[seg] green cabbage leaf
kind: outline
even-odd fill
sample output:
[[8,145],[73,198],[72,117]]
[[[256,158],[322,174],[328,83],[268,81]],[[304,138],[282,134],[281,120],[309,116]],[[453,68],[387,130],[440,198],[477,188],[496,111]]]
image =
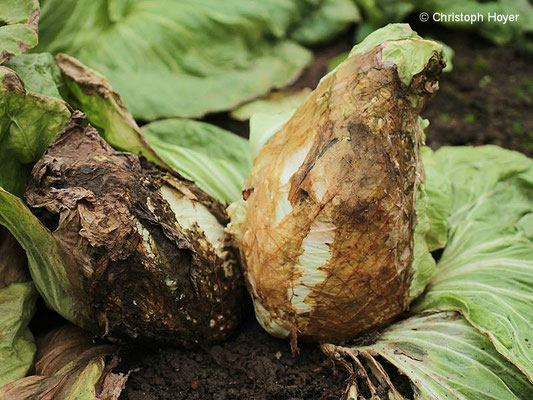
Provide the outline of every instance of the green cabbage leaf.
[[90,331],[94,330],[94,320],[87,296],[80,296],[78,292],[81,285],[77,280],[81,278],[68,273],[68,268],[70,256],[61,252],[58,244],[52,234],[29,209],[20,198],[6,191],[0,187],[0,224],[7,228],[26,252],[28,260],[28,266],[32,279],[48,306],[70,321]]
[[186,178],[193,181],[202,189],[224,203],[229,203],[240,197],[242,185],[251,167],[251,158],[249,154],[247,140],[216,126],[207,123],[185,119],[164,119],[166,120],[155,121],[142,127],[142,131],[152,148],[167,164]]
[[445,177],[449,199],[434,199],[435,208],[443,208],[443,200],[448,202],[448,219],[449,226],[447,244],[437,266],[437,270],[424,295],[414,308],[416,312],[439,310],[457,310],[475,327],[492,341],[497,351],[514,364],[533,381],[533,274],[533,160],[517,152],[505,150],[495,146],[442,148],[434,153],[428,151],[425,155],[427,182],[431,182],[435,176]]
[[300,43],[306,45],[315,45],[330,40],[347,29],[351,24],[361,21],[361,16],[358,8],[354,0],[323,0],[321,1],[313,1],[318,5],[305,18],[298,22],[291,32],[290,37]]
[[[35,75],[28,88],[14,70],[0,65],[0,166],[0,186],[9,191],[18,195],[23,193],[27,178],[33,165],[44,153],[48,146],[70,119],[70,112],[66,103],[57,98],[44,95],[31,91],[31,88],[46,87],[51,83],[46,83],[49,77],[45,75]],[[14,67],[18,65],[14,59],[10,65]]]
[[0,3],[0,64],[36,46],[38,41],[38,36],[39,4],[39,0],[3,0]]
[[148,120],[170,117],[198,117],[210,112],[228,110],[246,101],[292,82],[311,61],[311,53],[288,37],[292,26],[316,8],[311,0],[279,0],[261,1],[239,0],[43,0],[41,6],[40,33],[38,50],[56,54],[62,52],[70,54],[107,77],[118,92],[122,94],[126,105],[137,119]]
[[0,387],[12,381],[25,376],[32,366],[36,349],[33,336],[28,327],[30,320],[34,314],[37,295],[35,288],[27,271],[26,256],[15,240],[4,228],[0,227],[0,360]]
[[54,59],[50,53],[25,53],[14,58],[3,65],[16,72],[18,76],[24,83],[26,91],[62,100],[60,89],[62,85],[61,76],[59,69],[55,63]]
[[[323,346],[327,353],[344,357],[360,365],[359,373],[371,375],[370,390],[386,392],[389,399],[399,400],[407,398],[421,399],[498,400],[527,400],[533,396],[533,387],[520,371],[498,354],[487,337],[483,335],[458,314],[453,312],[416,315],[388,327],[373,344],[350,347],[344,347],[328,345]],[[398,376],[390,375],[384,367],[383,358],[409,379],[413,396],[399,383]]]

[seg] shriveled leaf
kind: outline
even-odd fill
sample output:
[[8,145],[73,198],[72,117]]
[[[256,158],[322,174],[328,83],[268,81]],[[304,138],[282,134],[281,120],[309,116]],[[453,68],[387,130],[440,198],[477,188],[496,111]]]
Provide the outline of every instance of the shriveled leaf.
[[[375,356],[382,357],[397,368],[400,373],[408,377],[414,392],[414,399],[504,400],[519,399],[527,400],[533,397],[533,387],[518,369],[504,359],[494,348],[489,339],[472,326],[457,313],[448,312],[416,316],[394,324],[384,331],[375,343],[365,346],[355,346],[351,348],[330,346],[324,348],[331,353],[356,358],[361,360],[367,368],[367,372],[376,371],[375,364],[380,361]],[[393,375],[391,385],[386,385],[384,377],[389,377],[378,372],[376,376],[391,393],[389,398],[400,399],[391,388],[397,381]]]
[[323,0],[319,1],[315,9],[301,21],[299,22],[291,33],[291,38],[303,44],[310,45],[315,45],[333,38],[347,29],[351,24],[361,21],[361,16],[359,10],[356,5],[354,0]]
[[[227,219],[223,206],[190,182],[159,171],[133,154],[117,151],[101,138],[96,130],[82,118],[74,119],[48,148],[46,153],[34,166],[25,194],[25,199],[32,212],[51,230],[57,252],[62,257],[61,279],[65,270],[67,280],[53,282],[70,298],[59,304],[57,310],[75,324],[87,327],[94,335],[148,343],[169,343],[187,346],[224,340],[238,323],[243,309],[245,290],[234,251],[226,243],[224,229]],[[91,319],[92,327],[69,309],[73,304],[78,313]],[[36,281],[39,291],[48,292],[50,288]],[[43,265],[38,268],[50,268],[55,266]]]
[[57,311],[69,320],[89,329],[93,327],[94,321],[93,316],[90,312],[90,306],[83,301],[88,301],[87,296],[80,296],[72,293],[78,285],[70,281],[81,278],[68,275],[66,265],[69,261],[70,254],[61,253],[57,243],[48,229],[33,215],[20,198],[11,194],[0,187],[0,225],[4,225],[13,235],[25,250],[28,258],[28,264],[32,278],[49,307]]
[[100,133],[110,144],[119,149],[142,155],[166,169],[177,173],[193,181],[204,191],[222,202],[230,202],[239,197],[242,184],[249,170],[251,162],[246,140],[210,124],[182,119],[171,119],[158,121],[144,126],[142,132],[121,99],[120,95],[114,91],[107,79],[84,65],[72,57],[61,54],[56,57],[56,61],[64,77],[69,100],[85,113],[92,124],[98,128]]
[[38,36],[39,4],[38,0],[3,0],[0,3],[0,64],[19,54],[36,46],[38,41]]
[[72,55],[109,78],[114,88],[121,93],[126,104],[136,118],[147,120],[168,117],[198,117],[206,113],[230,109],[245,101],[266,93],[273,88],[279,88],[294,80],[311,60],[311,53],[294,42],[284,39],[292,23],[311,8],[306,0],[276,0],[268,1],[230,0],[222,2],[218,0],[133,0],[126,2],[102,0],[44,0],[42,6],[39,50],[55,53],[64,52]]
[[311,92],[310,87],[295,91],[285,91],[273,92],[263,97],[243,105],[232,111],[231,116],[235,119],[243,121],[251,118],[253,114],[258,113],[276,114],[284,111],[290,108],[297,108]]
[[23,54],[14,58],[3,65],[15,71],[19,77],[24,83],[26,90],[38,94],[59,99],[62,99],[57,86],[61,86],[61,75],[59,70],[54,61],[54,59],[50,53],[39,53],[35,54]]
[[37,293],[27,271],[26,256],[16,241],[4,228],[0,227],[0,360],[0,387],[25,375],[33,364],[35,349],[33,337],[28,327],[29,322],[35,310],[35,304],[37,297]]
[[158,158],[144,138],[140,129],[130,113],[122,101],[121,97],[111,86],[108,80],[100,74],[82,64],[76,59],[65,54],[57,54],[56,63],[64,79],[66,96],[70,104],[83,111],[91,124],[98,128],[100,133],[108,143],[120,150],[124,150],[136,154],[142,154],[148,159],[160,165],[164,166],[163,162]]
[[251,167],[251,160],[248,141],[230,132],[206,123],[183,119],[168,119],[150,123],[142,128],[147,140],[158,155],[169,165],[186,178],[193,181],[207,193],[225,203],[229,203],[239,198],[244,181]]
[[[35,371],[36,375],[29,376],[18,380],[0,388],[0,397],[6,400],[26,398],[37,398],[43,400],[65,400],[69,399],[92,400],[117,400],[128,376],[109,372],[113,365],[106,365],[106,357],[117,352],[117,347],[109,345],[95,345],[88,334],[75,326],[64,326],[49,333],[38,343],[38,353]],[[110,389],[109,384],[117,385]],[[111,375],[116,379],[108,379]],[[108,396],[101,396],[105,392]]]
[[0,70],[0,166],[0,186],[9,191],[18,195],[22,194],[32,164],[40,158],[49,144],[67,123],[70,117],[70,113],[65,102],[58,99],[41,95],[27,91],[24,84],[14,71],[2,66]]
[[455,52],[452,47],[441,41],[435,40],[442,45],[443,49],[444,57],[446,64],[446,66],[443,70],[443,72],[449,72],[453,71],[453,61],[455,54]]
[[[415,307],[415,311],[440,310],[459,310],[470,323],[490,338],[498,352],[515,364],[531,381],[533,374],[532,323],[533,303],[533,244],[529,229],[533,214],[533,161],[522,154],[502,149],[495,146],[487,146],[479,148],[459,147],[443,148],[434,153],[432,162],[448,180],[450,206],[448,243],[438,264],[437,274],[432,280],[425,295]],[[426,160],[431,159],[426,153]]]

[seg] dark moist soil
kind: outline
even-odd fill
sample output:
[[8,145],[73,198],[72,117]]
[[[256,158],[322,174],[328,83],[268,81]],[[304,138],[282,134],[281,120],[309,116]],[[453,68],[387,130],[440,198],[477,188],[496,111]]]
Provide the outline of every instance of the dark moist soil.
[[509,47],[492,47],[474,37],[456,34],[444,40],[455,50],[452,73],[443,73],[439,92],[421,116],[430,120],[430,125],[426,130],[427,144],[434,149],[444,145],[472,145],[495,144],[533,156],[533,54],[523,54]]
[[131,374],[121,399],[138,400],[173,399],[210,399],[217,400],[234,399],[281,400],[314,399],[339,399],[345,388],[347,375],[342,369],[335,370],[317,346],[311,345],[300,345],[300,356],[291,357],[289,342],[274,338],[268,334],[253,320],[249,319],[232,339],[209,349],[194,351],[187,351],[174,348],[123,352],[121,369],[141,367],[139,371]]
[[[123,371],[139,368],[131,375],[121,399],[125,400],[180,399],[271,399],[275,400],[318,399],[339,399],[346,385],[347,374],[341,369],[335,370],[316,345],[302,345],[300,355],[293,358],[287,341],[275,339],[264,332],[251,316],[230,340],[213,348],[194,351],[166,348],[157,350],[127,349],[122,352],[122,362],[119,368]],[[427,143],[435,149],[443,145],[478,145],[492,143],[533,155],[533,115],[531,111],[533,95],[533,59],[509,47],[497,48],[474,36],[442,30],[426,32],[424,26],[415,26],[419,32],[442,40],[455,49],[454,71],[442,76],[440,92],[422,115],[432,121],[427,131]],[[327,70],[327,62],[330,57],[348,50],[351,45],[351,35],[347,35],[335,44],[316,50],[316,61],[292,87],[314,87]],[[247,124],[232,120],[225,114],[210,115],[206,120],[245,136],[249,133]]]

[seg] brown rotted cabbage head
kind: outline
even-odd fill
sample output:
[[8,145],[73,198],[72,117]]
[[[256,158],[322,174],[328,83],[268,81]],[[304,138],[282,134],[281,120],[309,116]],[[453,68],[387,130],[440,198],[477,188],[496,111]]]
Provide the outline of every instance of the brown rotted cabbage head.
[[347,59],[323,79],[292,116],[258,153],[251,174],[244,187],[242,203],[232,208],[236,215],[231,228],[239,238],[247,283],[253,298],[257,318],[266,330],[275,336],[339,342],[387,324],[407,309],[410,300],[408,292],[412,276],[414,231],[416,223],[415,202],[423,177],[419,148],[423,141],[423,133],[419,125],[419,113],[438,88],[438,78],[444,65],[439,45],[422,39],[407,26],[398,25],[388,28],[400,38],[375,44],[371,43],[380,32],[355,49]]
[[197,343],[208,343],[222,340],[230,334],[242,317],[245,292],[242,276],[232,247],[228,245],[224,231],[228,218],[224,208],[190,182],[163,172],[135,155],[116,151],[107,144],[90,125],[84,127],[81,120],[74,119],[49,148],[44,157],[35,165],[26,193],[26,200],[31,209],[52,232],[64,256],[69,282],[77,296],[88,297],[95,324],[87,328],[100,335],[141,340],[147,343],[163,342],[187,346]]

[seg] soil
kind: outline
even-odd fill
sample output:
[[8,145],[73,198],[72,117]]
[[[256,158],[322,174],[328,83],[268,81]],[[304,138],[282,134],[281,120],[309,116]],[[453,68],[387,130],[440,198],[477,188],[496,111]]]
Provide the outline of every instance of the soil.
[[[258,324],[252,314],[228,341],[214,347],[189,351],[173,348],[149,349],[123,349],[119,369],[124,372],[133,370],[120,400],[190,400],[255,399],[259,400],[338,399],[342,397],[348,376],[342,368],[335,368],[322,353],[317,345],[302,345],[299,356],[291,357],[289,342],[271,337]],[[431,125],[426,131],[428,145],[435,148],[445,145],[466,145],[495,144],[533,156],[533,114],[531,110],[533,99],[533,57],[519,52],[511,47],[495,47],[475,36],[444,30],[425,31],[426,26],[414,24],[415,30],[443,41],[455,49],[454,70],[442,76],[440,91],[427,109],[423,113],[423,117],[430,119]],[[351,48],[352,32],[332,45],[315,49],[316,61],[293,86],[298,87],[314,87],[327,71],[328,59]],[[209,116],[206,120],[246,137],[248,133],[247,123],[232,120],[224,113]],[[45,311],[41,302],[37,316],[49,316],[54,313]],[[32,328],[41,328],[39,321],[33,321]]]
[[427,145],[435,149],[445,145],[475,145],[494,144],[533,156],[533,69],[533,55],[521,53],[510,47],[493,47],[475,37],[455,33],[442,39],[455,50],[452,73],[443,73],[439,92],[421,116],[430,120],[430,125],[426,130]]
[[283,400],[314,399],[339,399],[345,388],[347,375],[342,369],[335,369],[316,345],[300,345],[300,355],[292,358],[288,341],[277,339],[266,333],[251,317],[230,340],[213,347],[196,351],[186,351],[175,348],[129,352],[125,351],[122,356],[123,361],[121,366],[125,373],[127,368],[142,367],[139,371],[131,374],[121,400],[144,400],[169,399],[175,400],[204,399],[222,400],[231,399]]

